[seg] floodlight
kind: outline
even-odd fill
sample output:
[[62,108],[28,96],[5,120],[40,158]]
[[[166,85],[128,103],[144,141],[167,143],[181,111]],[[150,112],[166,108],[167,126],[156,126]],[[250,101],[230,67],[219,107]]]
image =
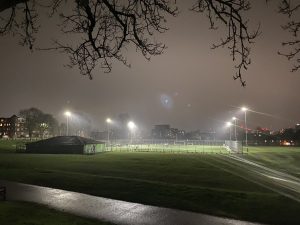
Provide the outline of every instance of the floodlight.
[[127,125],[129,129],[134,130],[132,129],[136,128],[136,126],[134,122],[133,121],[129,121]]
[[249,109],[245,107],[240,108],[243,110],[241,111],[247,111]]
[[70,111],[66,111],[64,114],[66,115],[64,116],[70,117],[72,115]]
[[107,118],[106,121],[108,123],[112,123],[112,120],[109,118]]
[[232,123],[230,122],[226,122],[226,126],[228,127],[232,126]]
[[236,117],[232,117],[233,122],[234,121],[238,119]]

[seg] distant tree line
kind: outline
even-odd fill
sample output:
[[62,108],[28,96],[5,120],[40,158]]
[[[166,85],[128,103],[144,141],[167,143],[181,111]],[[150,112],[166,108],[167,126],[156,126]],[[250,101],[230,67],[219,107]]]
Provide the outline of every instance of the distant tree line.
[[28,132],[29,138],[36,137],[43,138],[46,136],[53,136],[58,134],[59,132],[59,124],[57,120],[51,114],[45,113],[39,109],[32,107],[31,108],[20,110],[19,115],[21,117],[24,119],[24,126],[27,132]]
[[[198,130],[186,132],[184,131],[172,128],[168,125],[161,125],[155,127],[157,128],[152,130],[152,138],[157,139],[167,139],[190,140],[229,140],[231,137],[231,140],[245,141],[246,134],[245,129],[237,129],[237,134],[236,138],[234,129],[229,129],[225,132],[205,131]],[[254,129],[249,129],[247,135],[248,145],[295,145],[300,146],[300,125],[296,125],[296,128],[288,128],[273,132],[265,128],[259,126]]]
[[[264,131],[259,127],[257,127],[257,128],[248,134],[248,139],[250,144],[257,145],[295,145],[299,146],[300,144],[300,129],[296,128],[290,128],[282,129],[276,132]],[[245,136],[245,134],[242,135]]]

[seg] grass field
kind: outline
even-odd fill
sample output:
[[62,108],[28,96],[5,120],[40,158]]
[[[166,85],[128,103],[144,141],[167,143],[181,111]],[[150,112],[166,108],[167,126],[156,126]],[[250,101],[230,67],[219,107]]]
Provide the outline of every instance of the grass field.
[[108,225],[110,224],[94,220],[88,219],[83,218],[65,213],[61,212],[41,206],[36,204],[20,202],[4,202],[0,202],[0,224],[3,225]]
[[247,154],[243,155],[243,157],[253,161],[255,161],[261,164],[271,168],[285,172],[298,177],[300,178],[300,147],[250,147],[249,150],[249,154]]
[[[241,178],[227,171],[224,164],[219,163],[220,154],[202,154],[184,153],[180,154],[149,152],[111,152],[95,155],[56,155],[18,154],[14,153],[13,143],[0,143],[4,147],[0,148],[0,159],[0,179],[3,179],[70,190],[100,196],[153,205],[175,208],[233,218],[272,224],[299,224],[300,218],[300,204],[296,202]],[[276,149],[267,149],[265,153],[257,148],[252,148],[245,157],[259,158],[261,154],[276,152]],[[297,154],[290,154],[290,157],[297,159]],[[280,149],[281,154],[285,154],[284,149]],[[239,168],[236,168],[235,173],[239,173]],[[282,160],[281,163],[290,162]],[[293,166],[297,167],[296,161]],[[265,155],[266,160],[269,155]]]
[[130,145],[114,146],[108,149],[110,150],[124,152],[128,151],[135,152],[135,151],[142,152],[153,152],[174,153],[228,153],[228,150],[223,147],[219,145],[175,145],[155,144],[139,144],[135,145]]

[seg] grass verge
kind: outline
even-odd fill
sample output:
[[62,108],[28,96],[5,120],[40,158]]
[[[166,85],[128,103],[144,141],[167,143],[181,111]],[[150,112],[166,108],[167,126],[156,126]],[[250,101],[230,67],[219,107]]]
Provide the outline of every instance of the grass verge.
[[263,165],[295,176],[300,178],[300,147],[249,147],[249,154],[247,154],[243,155],[243,157],[249,160],[257,162]]

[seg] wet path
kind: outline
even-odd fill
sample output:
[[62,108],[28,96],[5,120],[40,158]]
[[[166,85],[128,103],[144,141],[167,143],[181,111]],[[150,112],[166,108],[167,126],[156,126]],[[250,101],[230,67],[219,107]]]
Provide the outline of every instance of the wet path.
[[117,225],[254,225],[259,223],[253,223],[207,215],[203,214],[171,209],[140,204],[92,196],[90,195],[56,189],[4,181],[0,181],[0,186],[5,185],[7,188],[7,199],[12,200],[32,202],[49,206],[49,207],[84,217],[95,218],[103,221],[110,222]]

